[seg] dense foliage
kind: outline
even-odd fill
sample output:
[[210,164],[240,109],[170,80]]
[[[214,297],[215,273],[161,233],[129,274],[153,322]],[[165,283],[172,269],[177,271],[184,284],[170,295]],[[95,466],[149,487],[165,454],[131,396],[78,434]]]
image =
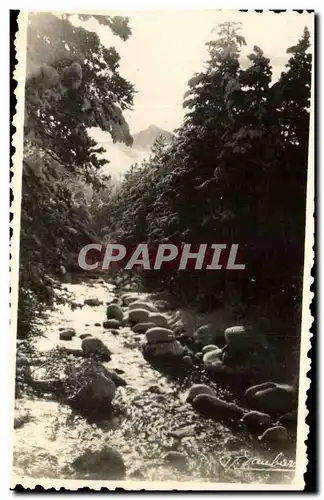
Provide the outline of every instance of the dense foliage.
[[133,142],[122,112],[131,107],[134,89],[119,73],[119,55],[113,47],[107,48],[101,42],[97,34],[86,29],[88,19],[92,17],[125,41],[131,33],[127,18],[104,16],[88,16],[56,15],[49,13],[30,13],[27,40],[27,66],[26,71],[23,179],[21,225],[18,336],[23,337],[34,331],[40,314],[45,304],[52,305],[55,295],[56,278],[74,253],[84,244],[96,240],[96,235],[88,229],[91,220],[84,194],[89,184],[92,198],[108,182],[100,173],[100,168],[107,162],[99,156],[105,151],[88,134],[89,127],[98,127],[110,134],[114,141]]
[[25,119],[25,150],[23,180],[20,267],[19,336],[24,336],[31,331],[45,304],[53,303],[55,286],[53,279],[81,245],[104,237],[126,244],[148,243],[239,243],[246,266],[245,273],[198,271],[175,272],[171,269],[142,273],[146,287],[169,291],[180,304],[194,304],[204,311],[222,307],[232,300],[232,290],[241,307],[234,312],[234,318],[257,323],[283,345],[286,338],[289,352],[298,346],[295,341],[300,331],[300,298],[302,283],[311,72],[310,36],[307,27],[295,46],[288,49],[290,58],[278,81],[273,82],[271,62],[259,47],[254,46],[247,67],[241,65],[241,48],[246,45],[239,23],[224,23],[217,28],[215,37],[208,44],[209,58],[203,71],[190,78],[183,104],[186,111],[183,123],[170,141],[157,141],[148,160],[130,169],[119,187],[113,186],[99,171],[105,161],[100,156],[103,151],[89,135],[90,127],[98,127],[110,134],[114,141],[133,142],[122,112],[132,106],[133,86],[119,75],[118,66],[119,57],[114,48],[104,47],[96,33],[86,30],[88,18],[92,17],[126,41],[131,32],[126,19],[119,17],[56,15],[44,13],[29,15]]
[[184,102],[186,113],[183,125],[176,132],[176,136],[170,145],[157,144],[150,159],[129,172],[121,186],[114,206],[108,208],[115,213],[115,227],[119,240],[134,243],[144,242],[201,243],[237,243],[241,246],[247,268],[244,274],[195,271],[177,272],[165,271],[142,272],[146,283],[156,288],[168,289],[181,302],[198,302],[206,309],[215,307],[228,299],[227,290],[229,284],[238,290],[241,301],[245,306],[238,316],[243,319],[254,313],[265,318],[264,328],[277,328],[278,338],[283,333],[291,344],[290,336],[300,332],[299,304],[302,280],[310,94],[311,72],[311,56],[308,52],[309,34],[307,27],[298,43],[286,51],[291,55],[284,71],[277,82],[272,81],[271,63],[259,47],[254,46],[246,69],[240,66],[240,48],[246,44],[238,23],[225,23],[220,25],[215,38],[208,43],[209,59],[203,72],[194,75],[189,82]]

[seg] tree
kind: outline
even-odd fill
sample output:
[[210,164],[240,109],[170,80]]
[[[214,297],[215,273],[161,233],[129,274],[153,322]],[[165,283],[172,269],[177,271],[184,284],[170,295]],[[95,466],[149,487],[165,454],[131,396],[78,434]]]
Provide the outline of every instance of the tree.
[[[52,276],[57,276],[61,268],[82,245],[97,238],[89,232],[86,225],[90,220],[73,193],[77,181],[90,183],[94,189],[99,189],[107,180],[100,173],[100,168],[108,161],[99,157],[104,151],[88,134],[89,127],[99,127],[111,135],[114,141],[123,141],[130,145],[132,139],[122,112],[132,106],[134,87],[119,74],[119,56],[113,47],[107,48],[100,41],[98,35],[76,24],[78,20],[84,23],[90,16],[55,15],[48,13],[30,13],[27,38],[28,46],[26,75],[23,180],[20,259],[20,286],[18,328],[18,335],[25,336],[32,331],[43,303],[52,304],[55,297]],[[124,40],[131,34],[127,18],[104,16],[94,16],[98,22],[105,25]]]
[[[241,300],[246,306],[239,319],[244,321],[259,312],[261,326],[271,332],[275,331],[283,352],[290,354],[300,331],[300,316],[298,310],[301,288],[304,240],[304,228],[311,63],[309,49],[309,32],[305,30],[302,38],[295,47],[287,50],[292,56],[278,82],[272,82],[271,62],[257,45],[248,57],[249,65],[244,69],[240,67],[240,49],[245,43],[238,24],[224,23],[217,28],[217,37],[208,43],[209,57],[204,70],[190,79],[184,102],[186,113],[183,123],[169,148],[156,150],[144,167],[130,173],[119,192],[117,206],[125,216],[119,219],[121,229],[134,242],[211,243],[238,243],[244,249],[245,275],[225,275],[200,271],[144,273],[152,286],[168,288],[184,303],[201,301],[208,308],[214,308],[220,296],[225,302],[228,281],[234,281],[237,289],[241,290]],[[288,349],[284,349],[282,335],[286,337]]]

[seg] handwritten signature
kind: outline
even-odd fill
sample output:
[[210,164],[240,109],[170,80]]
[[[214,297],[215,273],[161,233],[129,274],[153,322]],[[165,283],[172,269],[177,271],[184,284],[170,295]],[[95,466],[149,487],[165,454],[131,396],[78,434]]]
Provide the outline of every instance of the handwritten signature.
[[292,472],[296,469],[296,462],[292,460],[286,458],[282,452],[275,456],[273,460],[250,456],[246,451],[245,454],[240,455],[236,454],[227,455],[220,458],[220,462],[226,471],[232,469],[232,470],[269,471]]

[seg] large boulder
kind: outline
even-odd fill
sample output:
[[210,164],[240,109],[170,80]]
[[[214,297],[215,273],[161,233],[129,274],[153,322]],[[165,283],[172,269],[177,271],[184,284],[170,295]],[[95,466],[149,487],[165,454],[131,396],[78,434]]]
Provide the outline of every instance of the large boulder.
[[203,362],[206,367],[208,366],[210,367],[216,364],[223,364],[221,358],[222,354],[222,350],[218,348],[215,349],[210,351],[205,352],[203,355]]
[[175,336],[172,330],[165,328],[158,327],[154,327],[147,330],[145,336],[148,343],[149,344],[151,344],[163,342],[170,342],[175,340]]
[[263,351],[266,347],[265,338],[261,335],[254,331],[251,327],[247,326],[233,326],[225,330],[224,335],[226,341],[227,347],[227,351],[230,357],[239,362],[244,361],[249,358],[253,353]]
[[251,408],[263,412],[270,414],[283,414],[292,410],[296,405],[296,392],[293,386],[277,384],[272,382],[258,385],[250,388],[246,391],[245,396]]
[[229,403],[218,398],[218,397],[207,394],[200,394],[193,399],[192,404],[196,409],[206,416],[213,419],[214,421],[231,420],[238,420],[242,418],[244,411],[234,403]]
[[117,320],[120,322],[123,320],[123,312],[119,305],[117,304],[110,304],[107,306],[106,315],[107,319],[110,320],[112,319]]
[[109,378],[100,373],[96,374],[92,373],[80,378],[81,386],[68,400],[68,403],[72,406],[84,411],[104,411],[109,408],[116,392],[116,384]]
[[153,323],[157,326],[165,328],[168,328],[169,325],[167,317],[162,314],[156,313],[150,313],[148,319],[149,321]]
[[271,424],[271,418],[268,414],[256,411],[250,411],[243,416],[241,420],[243,424],[250,428],[254,428],[267,427]]
[[215,351],[217,350],[221,352],[222,352],[222,348],[221,350],[218,346],[212,344],[208,344],[210,345],[205,346],[202,348],[202,352],[203,354],[207,353],[211,351]]
[[139,323],[135,325],[134,325],[132,329],[133,329],[134,333],[145,333],[148,329],[156,327],[154,323],[146,322],[144,323]]
[[216,392],[210,387],[206,385],[202,384],[194,384],[190,389],[187,396],[187,402],[191,402],[190,403],[194,400],[196,396],[200,395],[205,394],[213,396],[216,396]]
[[204,325],[197,329],[193,336],[194,339],[199,345],[206,346],[214,343],[216,339],[216,332],[214,328],[211,324],[206,324],[208,325]]
[[179,341],[174,340],[170,342],[163,342],[147,344],[143,347],[144,356],[148,358],[161,357],[159,356],[181,357],[183,354],[183,347]]
[[286,413],[279,418],[279,422],[282,423],[284,423],[288,425],[291,424],[296,425],[297,423],[298,415],[297,410],[293,410],[287,413]]
[[102,324],[103,328],[108,329],[117,329],[121,327],[121,325],[122,325],[120,321],[116,319],[107,319],[109,320],[105,320]]
[[124,306],[130,306],[130,304],[137,301],[137,296],[134,296],[130,294],[124,294],[121,298]]
[[72,462],[71,467],[77,472],[78,477],[83,478],[91,475],[91,479],[102,480],[121,480],[125,479],[126,469],[123,459],[119,452],[109,446],[105,446],[99,450],[87,450],[79,457]]
[[269,444],[276,443],[280,443],[287,442],[289,439],[289,435],[286,428],[282,426],[278,426],[267,429],[259,438],[261,442],[264,442]]
[[148,322],[149,311],[145,309],[133,309],[129,311],[129,322],[133,324],[140,323]]
[[83,340],[81,346],[84,353],[85,357],[96,356],[100,357],[101,359],[109,361],[111,358],[111,352],[108,348],[100,339],[93,337],[88,337]]
[[158,312],[157,308],[152,304],[148,302],[144,301],[139,301],[135,300],[137,301],[131,302],[129,306],[130,310],[137,309],[144,309],[148,311],[149,312]]
[[263,390],[270,388],[274,388],[278,385],[274,382],[270,381],[252,386],[245,391],[245,397],[248,402],[252,402],[250,401],[253,400],[255,394],[260,391]]
[[102,366],[103,369],[102,372],[105,377],[108,378],[113,381],[117,388],[118,387],[123,387],[127,385],[127,382],[118,374],[113,370],[109,370]]

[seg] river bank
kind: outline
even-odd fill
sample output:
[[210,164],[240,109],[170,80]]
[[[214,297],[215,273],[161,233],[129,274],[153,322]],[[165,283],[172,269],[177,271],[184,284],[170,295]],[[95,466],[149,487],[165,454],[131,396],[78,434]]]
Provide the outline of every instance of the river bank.
[[[267,460],[270,465],[281,452],[289,460],[294,461],[294,433],[289,433],[289,440],[274,447],[265,446],[259,439],[261,432],[253,433],[240,423],[227,423],[216,421],[200,414],[186,399],[192,384],[208,384],[223,401],[240,404],[243,396],[232,391],[229,385],[212,380],[199,365],[163,366],[150,363],[143,355],[143,335],[136,334],[128,324],[117,329],[104,328],[107,304],[120,302],[121,294],[131,292],[136,294],[137,299],[154,302],[154,298],[130,289],[118,290],[111,284],[99,279],[66,284],[65,288],[74,298],[76,305],[72,310],[69,305],[61,305],[49,313],[48,321],[43,326],[43,335],[35,342],[35,351],[40,362],[30,366],[34,379],[42,379],[47,357],[57,346],[80,351],[81,343],[80,336],[90,335],[102,341],[111,350],[111,360],[103,363],[104,368],[116,371],[125,381],[127,385],[118,387],[110,411],[95,420],[81,415],[68,405],[56,400],[49,394],[21,393],[15,402],[14,472],[19,477],[97,480],[111,479],[105,460],[94,460],[108,445],[121,456],[125,468],[124,477],[129,480],[252,483],[290,483],[294,474],[281,465],[274,472],[272,467],[259,465]],[[168,321],[176,327],[181,317],[181,311],[164,311]],[[59,332],[72,327],[77,334],[69,341],[61,340]],[[247,467],[246,460],[251,457],[257,460],[254,467]],[[241,462],[233,465],[233,457],[240,458]]]

